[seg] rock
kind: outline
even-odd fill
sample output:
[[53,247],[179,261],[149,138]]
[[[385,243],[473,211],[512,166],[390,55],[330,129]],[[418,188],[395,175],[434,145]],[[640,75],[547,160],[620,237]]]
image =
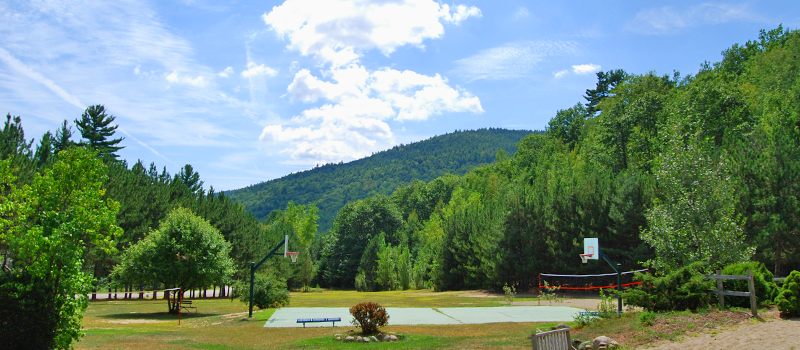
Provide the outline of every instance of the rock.
[[347,342],[351,342],[355,340],[356,339],[351,336],[348,336],[344,338],[344,341]]
[[389,340],[389,335],[385,334],[379,334],[379,336],[378,337],[381,342],[388,342]]
[[585,341],[578,346],[578,350],[591,350],[592,348],[592,342],[590,341]]
[[610,349],[615,349],[619,347],[619,346],[618,342],[612,340],[609,344],[608,347]]
[[389,337],[389,341],[395,342],[393,341],[398,341],[398,337],[395,335],[390,335]]
[[371,336],[370,339],[370,340],[374,342],[378,342],[378,340],[375,336]]
[[362,337],[360,336],[358,336],[354,339],[358,342],[361,342],[362,341]]
[[361,340],[365,343],[369,343],[370,342],[370,338],[366,337],[365,337]]
[[557,329],[564,329],[562,328],[571,329],[569,328],[571,327],[566,324],[559,324],[554,327]]
[[335,338],[333,339],[337,340],[341,340],[343,338],[339,335],[337,335],[333,337]]
[[572,341],[572,347],[576,349],[582,344],[582,341],[576,338],[573,338]]
[[607,349],[609,345],[613,340],[610,338],[606,336],[600,336],[596,338],[595,338],[592,343],[592,349],[595,350],[603,349]]

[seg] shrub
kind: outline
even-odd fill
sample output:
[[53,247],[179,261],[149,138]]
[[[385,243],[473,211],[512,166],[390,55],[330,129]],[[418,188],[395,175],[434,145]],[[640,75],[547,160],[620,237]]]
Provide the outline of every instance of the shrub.
[[795,270],[791,272],[789,276],[784,281],[783,285],[775,299],[775,302],[782,315],[789,316],[800,316],[800,271]]
[[26,271],[13,271],[8,273],[0,271],[0,326],[0,339],[4,348],[11,349],[50,349],[56,347],[57,326],[60,320],[59,308],[56,304],[55,288],[48,283],[39,278],[34,277]]
[[[253,295],[253,305],[261,309],[272,308],[276,308],[289,305],[290,298],[286,282],[271,275],[260,274],[256,274],[255,279]],[[234,285],[234,290],[230,295],[230,299],[238,299],[245,303],[249,303],[249,298],[250,286],[249,281],[236,281]]]
[[363,302],[365,303],[360,303],[350,308],[350,313],[354,318],[353,325],[361,327],[362,331],[362,334],[374,334],[378,332],[378,327],[387,325],[389,317],[385,309],[377,303],[371,302]]
[[702,262],[696,262],[679,269],[665,276],[657,277],[650,274],[643,274],[637,273],[634,278],[643,282],[640,286],[622,293],[627,304],[641,307],[648,311],[694,310],[706,307],[710,304],[712,297],[707,291],[715,286],[715,282],[704,277],[703,272],[707,269],[707,265]]
[[[773,300],[777,294],[778,288],[773,279],[773,274],[760,262],[743,262],[729,265],[722,270],[722,275],[747,275],[747,270],[752,270],[754,275],[754,286],[756,291],[757,301],[760,306],[763,302]],[[723,289],[731,291],[740,291],[745,292],[749,291],[748,281],[744,280],[725,280]],[[750,304],[749,298],[741,297],[733,297],[725,296],[725,305],[749,308]]]

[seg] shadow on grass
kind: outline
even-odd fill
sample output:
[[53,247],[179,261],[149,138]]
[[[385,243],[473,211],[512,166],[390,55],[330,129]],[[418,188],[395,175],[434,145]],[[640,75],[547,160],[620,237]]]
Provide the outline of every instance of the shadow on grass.
[[[154,313],[125,313],[109,314],[97,316],[98,318],[111,319],[141,319],[164,320],[178,320],[179,315],[177,313],[159,312]],[[180,318],[183,319],[187,319],[207,317],[223,315],[220,313],[193,313],[181,313]]]

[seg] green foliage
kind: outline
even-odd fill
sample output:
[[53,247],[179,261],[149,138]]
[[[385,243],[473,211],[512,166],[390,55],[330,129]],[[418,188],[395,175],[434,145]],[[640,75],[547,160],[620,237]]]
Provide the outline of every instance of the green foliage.
[[643,325],[648,326],[652,326],[656,318],[657,314],[656,312],[649,311],[645,311],[640,313],[638,318]]
[[367,335],[378,333],[378,328],[388,324],[389,316],[385,309],[377,303],[371,302],[364,302],[355,305],[349,309],[350,314],[354,317],[353,324],[355,326],[361,327],[362,331],[362,334]]
[[226,193],[243,205],[257,217],[263,220],[274,210],[282,209],[290,199],[299,204],[315,204],[319,209],[319,223],[321,232],[330,230],[338,213],[346,204],[378,194],[389,195],[398,188],[419,180],[427,182],[449,173],[461,175],[477,166],[491,163],[500,149],[511,155],[516,151],[515,142],[531,132],[524,130],[509,130],[492,128],[472,131],[458,131],[411,144],[395,146],[391,149],[376,153],[369,157],[347,163],[325,164],[308,171],[300,172]]
[[508,284],[504,284],[503,289],[505,297],[505,301],[509,306],[513,304],[513,301],[516,295],[517,294],[516,289],[513,285],[511,286],[506,285]]
[[[86,294],[90,291],[92,278],[83,271],[83,256],[90,248],[110,253],[114,251],[115,239],[123,232],[115,223],[115,215],[119,207],[117,202],[103,200],[102,182],[106,179],[104,166],[94,152],[79,147],[60,152],[59,159],[52,167],[34,175],[29,185],[17,187],[10,168],[11,160],[0,162],[0,183],[4,189],[0,199],[3,208],[0,223],[0,247],[4,247],[3,264],[13,261],[13,267],[2,272],[30,278],[35,282],[36,288],[46,288],[52,293],[53,301],[49,304],[58,311],[54,343],[56,348],[67,348],[82,336],[81,329],[82,312],[87,306]],[[41,320],[46,323],[53,319],[46,316]],[[29,297],[36,298],[38,294],[32,293]],[[24,288],[17,287],[18,292]]]
[[791,272],[789,276],[785,279],[777,297],[775,299],[775,303],[782,314],[789,316],[800,316],[800,271],[795,270]]
[[395,205],[385,196],[380,195],[348,204],[338,214],[332,231],[330,240],[322,253],[322,257],[325,261],[323,276],[325,281],[328,286],[348,288],[353,287],[358,268],[367,243],[375,236],[383,231],[387,242],[397,244],[396,232],[403,226],[403,220]]
[[741,217],[735,214],[734,180],[728,172],[724,157],[716,161],[710,151],[704,150],[705,144],[690,140],[697,135],[683,135],[675,133],[660,161],[654,173],[662,195],[654,201],[653,207],[647,212],[648,228],[642,232],[642,239],[655,249],[656,257],[647,263],[658,270],[673,270],[699,260],[717,269],[725,265],[749,260],[755,250],[745,243]]
[[50,349],[55,348],[55,339],[57,334],[60,315],[60,311],[56,304],[55,291],[52,284],[35,277],[26,271],[18,271],[14,273],[0,273],[0,297],[3,301],[0,305],[0,338],[3,342],[4,347],[10,349]]
[[715,283],[702,276],[709,267],[702,262],[696,262],[678,269],[666,275],[658,277],[649,273],[645,274],[636,273],[635,279],[644,282],[637,287],[629,289],[622,294],[626,304],[637,306],[649,311],[669,311],[694,310],[707,307],[713,298],[707,291],[715,288]]
[[178,208],[170,212],[157,230],[151,233],[124,252],[120,259],[120,263],[115,267],[112,275],[115,279],[129,283],[149,283],[156,282],[185,289],[200,287],[227,281],[233,273],[233,262],[229,256],[230,245],[219,232],[205,220],[197,216],[190,209]]
[[117,146],[124,138],[110,139],[114,134],[119,125],[112,125],[116,117],[112,115],[107,115],[104,105],[94,105],[86,108],[80,119],[76,119],[75,123],[80,133],[86,144],[99,152],[101,157],[109,157],[115,159],[119,156],[114,153],[123,148],[123,146]]
[[[756,291],[757,301],[758,305],[762,305],[766,302],[771,302],[776,296],[778,292],[778,288],[776,284],[773,280],[774,276],[769,270],[767,270],[763,263],[757,262],[746,262],[728,265],[720,271],[725,275],[747,275],[747,270],[752,270],[754,275],[754,286]],[[740,291],[745,292],[749,291],[748,281],[744,280],[725,280],[723,289],[731,291]],[[749,298],[741,297],[735,297],[725,296],[725,305],[749,308],[750,304]]]
[[[256,273],[253,288],[253,305],[260,309],[277,308],[290,305],[290,295],[287,286],[286,281],[278,278],[272,274]],[[230,299],[237,299],[242,302],[248,304],[250,295],[250,286],[248,281],[238,280],[234,282],[233,289]]]
[[541,302],[542,300],[546,301],[550,306],[554,302],[560,302],[564,299],[559,298],[557,294],[558,290],[560,290],[560,286],[550,286],[548,282],[544,280],[544,287],[539,289],[539,301]]

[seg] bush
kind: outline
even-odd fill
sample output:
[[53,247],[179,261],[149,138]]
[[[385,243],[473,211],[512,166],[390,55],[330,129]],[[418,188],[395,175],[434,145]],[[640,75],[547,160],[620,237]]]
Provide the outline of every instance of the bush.
[[783,285],[775,299],[775,302],[782,315],[787,316],[800,316],[800,271],[795,270],[791,272],[789,276],[784,281]]
[[[766,301],[770,301],[774,299],[777,294],[778,288],[773,279],[773,274],[760,262],[744,262],[742,263],[737,263],[726,266],[722,271],[722,275],[747,275],[747,270],[752,270],[754,275],[754,285],[756,292],[758,305],[762,305]],[[723,290],[749,292],[748,281],[744,280],[725,280]],[[743,297],[737,297],[725,296],[725,305],[748,308],[750,307],[750,302],[749,298]]]
[[57,325],[60,319],[59,307],[56,305],[55,288],[41,279],[32,277],[28,272],[23,271],[19,272],[0,273],[0,327],[0,341],[5,349],[48,349],[55,348],[56,344]]
[[637,273],[634,278],[643,282],[640,286],[622,293],[627,304],[641,307],[648,311],[694,310],[706,307],[710,304],[712,297],[707,291],[714,288],[716,282],[706,279],[703,275],[708,266],[702,262],[696,262],[677,270],[665,276],[657,277],[650,274],[643,274]]
[[371,302],[363,302],[365,303],[360,303],[350,308],[350,313],[354,318],[353,325],[361,327],[362,331],[362,334],[366,335],[370,334],[374,334],[378,332],[378,327],[387,325],[389,317],[385,309],[377,303]]
[[[286,282],[277,278],[272,275],[260,274],[256,274],[255,279],[253,295],[253,305],[260,309],[273,308],[278,308],[284,306],[289,305],[290,298]],[[234,285],[234,290],[230,295],[230,299],[238,299],[245,303],[249,303],[249,298],[250,286],[249,281],[236,281]]]

